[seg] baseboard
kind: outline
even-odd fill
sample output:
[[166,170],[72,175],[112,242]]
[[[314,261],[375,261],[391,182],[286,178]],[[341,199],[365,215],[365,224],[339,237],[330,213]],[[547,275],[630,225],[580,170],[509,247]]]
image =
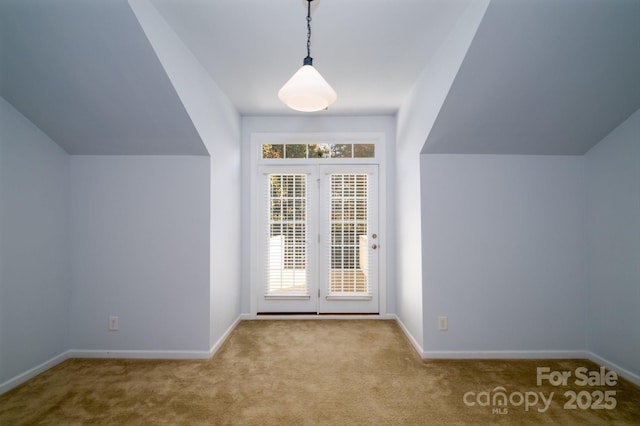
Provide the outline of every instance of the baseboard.
[[16,387],[43,372],[55,366],[68,359],[75,358],[88,358],[95,359],[99,358],[114,359],[210,359],[217,351],[228,337],[233,330],[244,317],[240,315],[211,348],[209,351],[189,351],[167,350],[158,351],[154,350],[83,350],[71,349],[48,360],[0,384],[0,395]]
[[401,328],[413,347],[422,358],[424,358],[423,354],[424,354],[423,348],[422,347],[404,324],[395,314],[394,316],[396,321]]
[[592,352],[587,352],[587,358],[592,361],[607,368],[608,369],[616,372],[620,376],[633,383],[640,386],[640,375],[634,373],[604,358]]
[[86,358],[125,359],[210,359],[209,351],[205,350],[199,351],[173,350],[77,350],[73,349],[69,351],[69,358]]
[[[232,332],[242,320],[252,320],[259,319],[256,315],[241,314],[210,349],[209,351],[184,351],[106,350],[68,350],[0,384],[0,395],[14,388],[47,370],[70,358],[110,358],[133,359],[209,359],[217,352]],[[592,352],[576,350],[566,351],[425,351],[409,331],[402,321],[394,313],[378,316],[379,319],[395,319],[418,354],[424,359],[584,359],[588,359],[613,371],[636,385],[640,386],[640,376]]]
[[213,357],[232,332],[237,326],[240,322],[240,321],[244,319],[244,314],[241,314],[231,325],[216,342],[209,350],[209,358]]
[[425,351],[421,354],[423,359],[583,359],[587,358],[587,352],[579,350],[536,350],[522,351],[501,350],[497,351]]
[[12,378],[0,384],[0,395],[16,387],[43,372],[59,364],[69,358],[69,351],[66,351]]
[[579,350],[559,351],[552,350],[532,351],[425,351],[404,324],[397,316],[393,316],[414,348],[423,359],[580,359],[589,358],[588,352]]

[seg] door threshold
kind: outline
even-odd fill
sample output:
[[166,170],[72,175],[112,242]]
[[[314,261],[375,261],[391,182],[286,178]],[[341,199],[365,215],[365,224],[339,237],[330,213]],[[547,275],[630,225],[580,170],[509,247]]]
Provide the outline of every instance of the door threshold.
[[395,319],[394,315],[382,315],[375,313],[359,313],[345,314],[341,313],[337,314],[327,313],[323,314],[313,313],[259,313],[254,316],[248,316],[243,319],[250,320],[313,320],[336,319],[370,319],[377,320],[382,319],[384,320]]

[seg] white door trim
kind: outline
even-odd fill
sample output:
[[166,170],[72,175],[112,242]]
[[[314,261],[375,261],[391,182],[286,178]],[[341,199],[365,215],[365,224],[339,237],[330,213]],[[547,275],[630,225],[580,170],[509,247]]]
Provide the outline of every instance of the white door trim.
[[[259,166],[263,164],[296,165],[319,164],[373,164],[378,165],[378,172],[379,234],[384,238],[388,234],[387,219],[386,151],[387,153],[385,132],[319,132],[315,133],[305,132],[269,133],[255,132],[250,135],[249,175],[250,205],[249,254],[250,306],[250,315],[257,316],[258,308],[258,299],[262,294],[262,265],[260,259],[260,246],[258,237],[261,227],[260,218],[257,209],[262,195],[258,183]],[[292,143],[375,143],[375,158],[332,159],[328,158],[268,160],[261,159],[261,148],[263,144]],[[387,305],[387,266],[389,253],[386,244],[382,243],[379,249],[379,276],[378,285],[379,297],[379,315],[383,316],[388,314]]]
[[[326,165],[320,167],[319,172],[322,182],[320,189],[321,206],[319,229],[322,241],[318,265],[319,273],[320,298],[318,302],[318,309],[320,313],[373,313],[378,314],[380,310],[379,301],[379,252],[377,248],[380,244],[378,186],[378,165]],[[338,243],[336,247],[344,255],[343,249],[350,251],[355,249],[358,254],[346,262],[352,265],[346,268],[347,274],[356,273],[347,279],[347,286],[359,286],[354,280],[362,280],[361,284],[365,283],[369,290],[366,294],[356,291],[352,294],[329,293],[329,288],[333,279],[331,251],[332,241],[332,232],[328,227],[332,227],[331,212],[333,207],[330,198],[332,187],[331,178],[332,174],[358,176],[356,179],[366,176],[367,185],[365,190],[367,195],[366,208],[366,223],[367,231],[360,236],[359,242],[348,242],[346,246],[342,246],[343,242]],[[344,222],[341,217],[335,224],[341,228],[356,224],[353,217]],[[355,201],[352,213],[355,217],[357,209]],[[345,199],[350,199],[357,194],[353,193],[351,196],[347,195]],[[337,198],[342,206],[342,196]],[[337,269],[338,276],[344,273]],[[339,207],[337,214],[341,215]],[[345,261],[344,257],[338,263]],[[355,243],[357,247],[351,246]],[[375,245],[376,249],[371,249]],[[363,261],[365,266],[361,265]]]

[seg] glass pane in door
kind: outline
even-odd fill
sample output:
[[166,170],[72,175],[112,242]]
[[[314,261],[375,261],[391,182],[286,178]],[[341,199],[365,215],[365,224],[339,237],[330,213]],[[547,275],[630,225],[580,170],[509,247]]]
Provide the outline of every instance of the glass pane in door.
[[329,224],[330,230],[329,296],[352,295],[369,295],[371,291],[368,275],[370,266],[368,244],[368,174],[337,174],[330,174]]
[[266,296],[308,295],[307,248],[307,176],[303,174],[270,174],[268,181],[268,241],[266,261],[267,276],[265,292]]

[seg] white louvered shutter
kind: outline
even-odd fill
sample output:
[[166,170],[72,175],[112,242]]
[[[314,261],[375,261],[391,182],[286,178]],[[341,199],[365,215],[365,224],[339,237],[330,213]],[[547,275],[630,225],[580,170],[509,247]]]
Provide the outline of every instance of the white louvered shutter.
[[266,234],[264,240],[265,279],[264,296],[277,298],[284,297],[309,297],[308,242],[308,202],[307,198],[309,181],[307,174],[297,173],[274,173],[266,175],[266,186],[264,190],[266,210],[265,225],[263,229]]
[[327,175],[329,188],[325,193],[328,198],[324,202],[325,207],[330,211],[324,215],[327,221],[322,227],[329,232],[328,243],[325,248],[328,252],[326,257],[329,261],[325,268],[329,268],[328,275],[329,279],[327,291],[329,297],[371,297],[370,271],[371,267],[371,259],[368,241],[370,211],[368,198],[370,176],[366,173],[330,173]]

